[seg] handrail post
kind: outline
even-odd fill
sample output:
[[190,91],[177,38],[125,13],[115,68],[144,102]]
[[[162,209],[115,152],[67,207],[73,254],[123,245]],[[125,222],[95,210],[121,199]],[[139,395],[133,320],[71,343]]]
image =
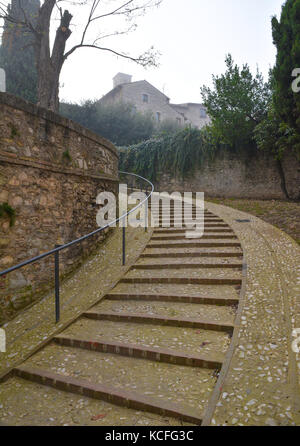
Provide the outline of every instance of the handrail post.
[[122,262],[123,266],[125,266],[126,260],[126,242],[125,223],[124,221],[122,231],[123,235],[122,240]]
[[148,228],[148,199],[145,203],[145,232],[147,232]]
[[[58,323],[60,319],[60,291],[59,286],[60,288],[59,281],[59,251],[58,251],[54,253],[55,259],[55,307],[56,323]],[[55,245],[55,248],[59,247],[61,245]]]

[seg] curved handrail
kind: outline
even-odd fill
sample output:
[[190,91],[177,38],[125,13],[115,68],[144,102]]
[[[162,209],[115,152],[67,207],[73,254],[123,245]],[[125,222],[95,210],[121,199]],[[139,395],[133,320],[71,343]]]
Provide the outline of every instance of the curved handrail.
[[55,248],[51,250],[16,265],[0,272],[0,277],[23,267],[36,262],[42,259],[51,255],[59,252],[81,242],[94,235],[95,235],[108,228],[112,225],[122,220],[132,213],[144,204],[152,195],[154,191],[154,185],[150,181],[143,177],[139,175],[127,172],[119,171],[119,175],[120,174],[130,175],[145,181],[151,186],[151,191],[147,197],[136,206],[125,214],[103,227],[99,228],[95,230],[90,233],[83,236],[70,242]]

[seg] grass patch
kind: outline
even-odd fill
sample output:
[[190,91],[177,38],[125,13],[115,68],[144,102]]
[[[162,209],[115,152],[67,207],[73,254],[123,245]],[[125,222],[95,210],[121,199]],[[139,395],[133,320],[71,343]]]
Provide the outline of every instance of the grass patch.
[[208,198],[207,200],[214,203],[227,206],[253,215],[275,226],[288,234],[300,245],[300,202],[292,202],[276,200],[263,200],[228,198]]

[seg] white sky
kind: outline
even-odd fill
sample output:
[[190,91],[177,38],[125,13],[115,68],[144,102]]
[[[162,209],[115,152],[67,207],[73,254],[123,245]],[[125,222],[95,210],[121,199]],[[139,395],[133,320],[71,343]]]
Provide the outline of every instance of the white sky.
[[[147,15],[138,19],[138,29],[132,35],[115,38],[114,50],[124,49],[133,54],[139,54],[153,45],[162,53],[159,68],[144,69],[136,64],[116,57],[112,54],[92,49],[81,49],[74,53],[66,62],[62,73],[60,99],[76,102],[86,99],[98,99],[112,89],[112,78],[118,71],[133,75],[133,81],[145,79],[169,96],[173,103],[190,102],[201,102],[200,85],[211,85],[211,75],[225,72],[225,54],[231,53],[235,62],[239,64],[248,63],[254,72],[257,66],[267,78],[269,68],[275,63],[276,50],[272,42],[271,25],[270,21],[273,15],[280,16],[281,6],[284,0],[164,0],[160,8],[148,11]],[[76,39],[76,28],[71,38]],[[73,23],[77,19],[75,13]]]

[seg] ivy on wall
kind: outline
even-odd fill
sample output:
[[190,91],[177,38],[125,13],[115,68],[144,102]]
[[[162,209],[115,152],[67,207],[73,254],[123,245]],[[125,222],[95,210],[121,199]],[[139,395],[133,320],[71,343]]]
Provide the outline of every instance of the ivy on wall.
[[193,175],[196,169],[200,167],[204,160],[213,160],[216,152],[226,145],[220,145],[213,135],[209,127],[198,129],[188,127],[172,135],[164,135],[145,141],[133,146],[119,148],[120,154],[120,169],[123,170],[137,173],[153,181],[156,181],[160,172],[168,172],[174,177],[179,177],[183,179],[188,175]]

